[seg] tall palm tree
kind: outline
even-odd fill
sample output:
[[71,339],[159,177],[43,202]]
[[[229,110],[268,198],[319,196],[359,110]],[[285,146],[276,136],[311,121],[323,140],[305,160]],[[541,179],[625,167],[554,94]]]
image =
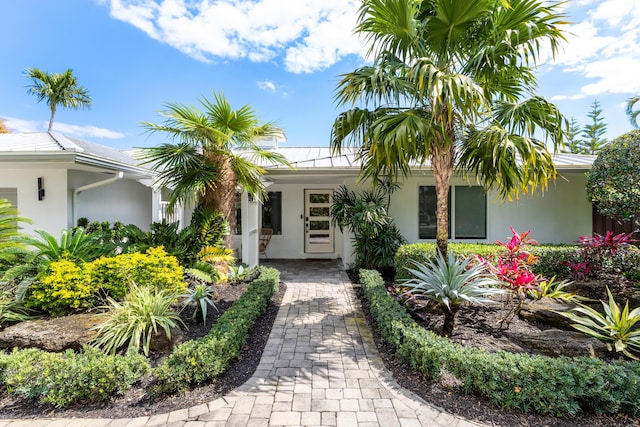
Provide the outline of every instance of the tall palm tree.
[[175,142],[143,149],[142,159],[159,172],[158,183],[171,189],[169,208],[173,209],[176,204],[193,202],[220,212],[227,218],[233,231],[235,222],[236,185],[261,200],[267,195],[261,178],[266,171],[255,161],[289,164],[283,156],[272,151],[261,149],[256,143],[256,138],[275,135],[281,132],[270,123],[260,123],[252,107],[248,104],[234,111],[222,93],[215,93],[213,102],[204,97],[199,100],[202,110],[197,107],[171,103],[166,105],[166,110],[160,113],[166,118],[162,124],[144,122],[143,126],[151,133],[164,133]]
[[548,44],[554,55],[562,38],[560,5],[534,0],[364,0],[359,12],[357,32],[369,42],[373,65],[364,66],[342,76],[336,91],[337,105],[352,107],[335,118],[332,130],[331,148],[338,153],[344,145],[356,146],[363,164],[361,173],[366,179],[385,175],[395,180],[408,175],[412,164],[430,164],[434,174],[437,199],[437,245],[443,255],[447,253],[448,225],[447,195],[452,174],[456,167],[475,177],[487,187],[496,187],[501,197],[510,199],[539,185],[543,188],[556,172],[546,142],[551,141],[556,148],[563,142],[563,127],[567,122],[553,104],[534,94],[536,80],[533,71],[543,45]]
[[49,122],[48,131],[51,131],[55,114],[58,106],[61,106],[66,109],[90,108],[92,101],[87,89],[79,85],[71,69],[67,69],[64,73],[48,73],[37,68],[27,68],[25,71],[25,76],[32,79],[32,84],[28,86],[28,93],[36,96],[39,102],[45,101],[50,108],[51,113]]
[[631,123],[634,128],[638,128],[638,124],[637,119],[640,114],[640,109],[634,110],[636,104],[640,103],[640,96],[635,96],[627,100],[626,111]]

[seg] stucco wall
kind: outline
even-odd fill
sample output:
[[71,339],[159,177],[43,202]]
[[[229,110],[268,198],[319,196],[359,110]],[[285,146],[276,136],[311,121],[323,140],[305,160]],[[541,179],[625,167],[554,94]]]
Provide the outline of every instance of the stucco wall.
[[[585,189],[586,179],[584,173],[567,173],[550,184],[544,194],[538,190],[535,194],[521,194],[519,200],[510,202],[497,200],[495,191],[490,191],[487,196],[487,238],[482,240],[461,240],[468,242],[493,242],[497,240],[503,240],[510,235],[509,226],[513,226],[518,231],[531,230],[533,237],[541,243],[572,243],[581,235],[591,234],[591,204],[587,199]],[[402,233],[409,242],[420,241],[418,234],[418,188],[422,185],[435,185],[432,177],[411,177],[393,196],[390,211]],[[458,178],[453,178],[453,185],[469,185],[468,181]]]
[[[533,195],[521,194],[519,200],[513,202],[496,200],[496,192],[490,192],[487,196],[487,239],[462,241],[490,243],[507,238],[510,234],[509,228],[510,224],[518,231],[531,230],[533,237],[541,243],[572,243],[581,235],[591,234],[591,205],[586,198],[584,173],[566,173],[550,184],[544,194],[538,191]],[[274,258],[307,258],[312,256],[304,253],[304,222],[301,216],[304,210],[304,190],[311,188],[324,188],[334,189],[339,186],[333,179],[330,183],[322,184],[322,178],[318,178],[314,184],[298,184],[278,182],[269,187],[269,191],[281,191],[283,199],[283,235],[273,236],[267,254]],[[433,178],[427,174],[411,177],[392,195],[391,212],[399,229],[409,242],[421,241],[418,237],[418,193],[420,185],[434,185]],[[352,261],[351,253],[352,249],[349,239],[336,230],[335,253],[330,255],[322,254],[318,257],[341,257],[346,264]],[[364,185],[356,186],[356,178],[348,178],[340,182],[357,191],[368,187]],[[469,185],[468,180],[457,177],[452,180],[454,185]],[[235,236],[236,245],[240,245],[240,236]]]
[[[67,219],[68,209],[66,196],[67,186],[67,175],[65,169],[23,168],[19,169],[4,167],[0,170],[0,188],[17,188],[18,208],[20,216],[33,220],[33,224],[22,224],[24,232],[31,234],[37,229],[42,229],[57,236],[67,225]],[[38,177],[43,177],[45,196],[43,200],[38,200]]]
[[[154,219],[154,214],[152,204],[153,193],[152,189],[134,180],[124,178],[99,187],[80,192],[77,197],[76,218],[85,217],[92,221],[106,221],[113,222],[118,220],[126,224],[134,224],[144,230],[149,230],[149,226]],[[109,178],[114,175],[89,173],[70,170],[68,194],[71,201],[74,188],[101,181]]]
[[[268,187],[268,191],[282,191],[282,219],[283,231],[281,235],[274,235],[271,239],[267,251],[267,256],[271,258],[286,258],[293,259],[316,258],[340,258],[342,254],[343,242],[341,233],[336,229],[334,237],[334,253],[306,254],[304,250],[304,189],[327,189],[332,190],[338,187],[334,184],[276,184]],[[241,241],[241,236],[234,236],[234,247],[240,247]]]

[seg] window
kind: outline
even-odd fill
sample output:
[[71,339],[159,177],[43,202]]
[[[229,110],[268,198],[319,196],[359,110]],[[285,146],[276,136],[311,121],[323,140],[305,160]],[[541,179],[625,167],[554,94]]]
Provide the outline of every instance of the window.
[[[5,199],[11,204],[13,209],[16,210],[18,209],[17,201],[17,189],[13,188],[0,188],[0,199]],[[17,227],[17,222],[13,224]]]
[[[452,229],[454,230],[454,239],[486,239],[486,194],[483,188],[479,186],[456,186],[449,189],[449,210],[448,214],[449,220],[448,235],[451,239]],[[419,186],[419,239],[436,239],[436,194],[434,186]]]
[[[261,220],[262,218],[261,227],[264,228],[269,228],[273,229],[273,234],[278,235],[282,234],[282,192],[267,192],[268,196],[262,205]],[[234,232],[237,236],[242,234],[241,219],[241,197],[238,192],[236,195],[236,227]]]
[[17,189],[13,188],[0,188],[0,199],[6,199],[12,205],[14,209],[18,209],[17,202],[18,202],[17,197]]

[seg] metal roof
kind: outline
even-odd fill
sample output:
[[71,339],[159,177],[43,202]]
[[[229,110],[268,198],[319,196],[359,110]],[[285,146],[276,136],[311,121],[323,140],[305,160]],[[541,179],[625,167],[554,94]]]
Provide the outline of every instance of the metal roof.
[[[359,169],[361,163],[357,158],[357,149],[353,147],[344,148],[339,155],[332,155],[330,147],[279,147],[271,151],[279,153],[288,159],[296,169]],[[595,155],[574,154],[558,153],[553,156],[554,162],[557,170],[585,170],[590,169],[596,157]],[[264,165],[268,170],[281,169],[289,169],[284,165]],[[416,163],[413,167],[430,169],[430,165],[427,161],[426,165],[420,166]]]
[[59,159],[87,165],[122,170],[136,174],[151,177],[151,171],[147,168],[140,166],[140,162],[124,151],[86,141],[66,135],[54,132],[46,132],[42,133],[30,133],[0,134],[0,158],[5,157],[4,161],[11,161],[26,160],[31,161]]

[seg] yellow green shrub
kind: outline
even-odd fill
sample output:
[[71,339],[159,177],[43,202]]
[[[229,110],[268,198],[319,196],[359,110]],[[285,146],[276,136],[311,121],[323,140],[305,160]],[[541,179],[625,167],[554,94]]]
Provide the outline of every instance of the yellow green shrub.
[[124,254],[113,257],[102,257],[87,265],[87,269],[95,287],[104,289],[114,299],[121,300],[129,290],[131,283],[135,283],[140,286],[151,287],[160,290],[166,290],[170,292],[183,293],[186,289],[183,270],[175,257],[171,256],[161,247],[147,249],[145,254],[139,253]]
[[64,315],[74,310],[91,307],[96,303],[95,293],[96,289],[92,284],[91,280],[83,268],[68,260],[58,260],[50,263],[47,269],[40,279],[32,284],[25,305],[29,308],[34,308],[54,316]]

